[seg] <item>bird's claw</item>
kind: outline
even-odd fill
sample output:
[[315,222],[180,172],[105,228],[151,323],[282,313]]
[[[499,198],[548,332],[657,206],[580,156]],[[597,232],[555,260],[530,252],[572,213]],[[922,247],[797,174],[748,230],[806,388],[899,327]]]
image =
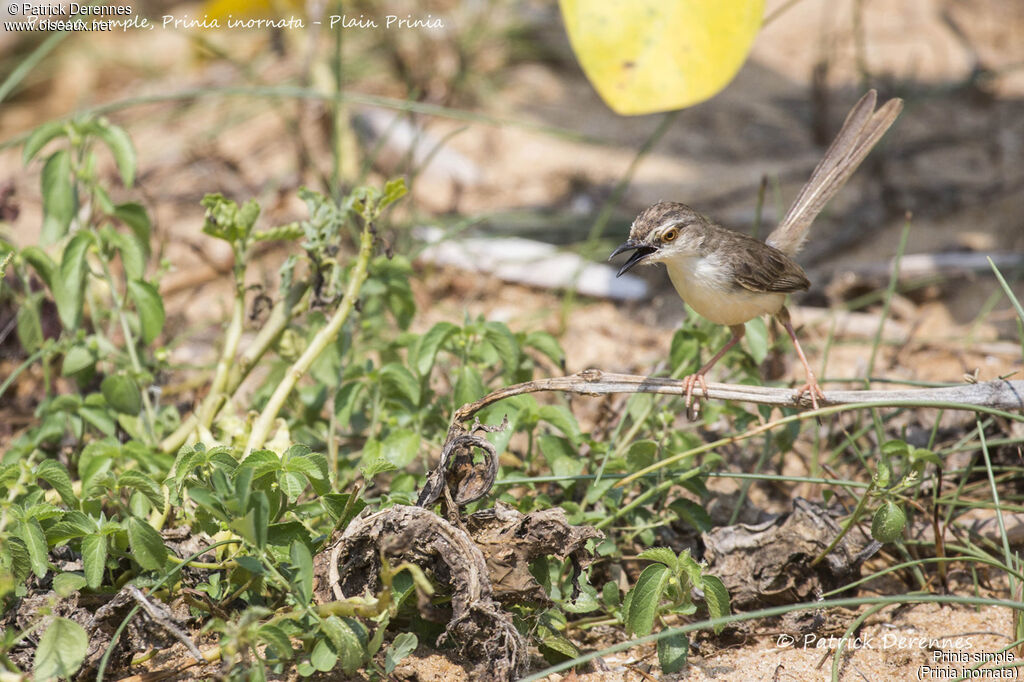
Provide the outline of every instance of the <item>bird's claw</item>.
[[819,398],[823,401],[827,400],[820,386],[812,374],[807,383],[800,387],[796,392],[795,397],[795,401],[800,404],[805,394],[809,395],[811,403],[813,409],[819,409]]
[[699,384],[702,392],[702,397],[707,398],[708,388],[703,374],[697,373],[686,376],[682,380],[685,390],[685,405],[688,410],[693,400],[693,391],[697,384]]

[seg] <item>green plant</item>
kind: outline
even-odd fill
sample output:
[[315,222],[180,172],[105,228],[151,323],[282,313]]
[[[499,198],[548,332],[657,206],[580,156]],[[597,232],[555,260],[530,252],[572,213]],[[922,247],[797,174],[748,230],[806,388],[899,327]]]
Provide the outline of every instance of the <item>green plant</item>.
[[[697,608],[691,593],[695,587],[704,592],[704,600],[711,619],[729,615],[729,595],[721,580],[714,576],[704,573],[702,568],[686,551],[677,554],[666,548],[658,547],[643,551],[637,558],[653,561],[640,575],[634,586],[626,595],[621,604],[621,617],[629,633],[643,637],[650,634],[656,621],[669,614],[688,616],[693,614]],[[686,663],[688,639],[682,635],[675,638],[664,638],[658,640],[658,654],[663,673],[678,672]],[[607,583],[603,593],[607,606],[613,608],[618,605],[618,588],[612,583]]]

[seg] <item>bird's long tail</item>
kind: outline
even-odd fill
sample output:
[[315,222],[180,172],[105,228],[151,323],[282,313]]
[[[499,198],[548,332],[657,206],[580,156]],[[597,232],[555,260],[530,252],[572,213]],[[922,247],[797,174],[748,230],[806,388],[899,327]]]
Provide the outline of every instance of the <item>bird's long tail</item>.
[[891,99],[876,111],[877,91],[869,90],[854,107],[848,115],[839,133],[828,149],[779,225],[767,238],[766,243],[789,255],[794,255],[800,250],[806,239],[810,225],[827,203],[844,184],[896,119],[903,107],[903,101],[898,98]]

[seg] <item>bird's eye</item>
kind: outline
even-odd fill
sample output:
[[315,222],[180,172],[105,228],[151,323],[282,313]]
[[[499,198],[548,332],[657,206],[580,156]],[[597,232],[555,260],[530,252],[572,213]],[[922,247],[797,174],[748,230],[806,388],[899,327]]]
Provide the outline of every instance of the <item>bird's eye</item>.
[[660,240],[664,243],[673,242],[677,237],[679,232],[675,228],[671,228],[663,233]]

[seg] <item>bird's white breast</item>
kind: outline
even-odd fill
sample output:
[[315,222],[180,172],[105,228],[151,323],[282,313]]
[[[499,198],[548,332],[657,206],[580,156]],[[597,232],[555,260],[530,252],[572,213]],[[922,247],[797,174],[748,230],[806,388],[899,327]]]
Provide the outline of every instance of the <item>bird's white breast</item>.
[[759,293],[736,287],[733,282],[730,268],[716,261],[714,256],[695,256],[678,256],[665,261],[670,279],[681,298],[703,317],[715,323],[726,325],[737,325],[764,314],[776,314],[785,303],[785,293]]

